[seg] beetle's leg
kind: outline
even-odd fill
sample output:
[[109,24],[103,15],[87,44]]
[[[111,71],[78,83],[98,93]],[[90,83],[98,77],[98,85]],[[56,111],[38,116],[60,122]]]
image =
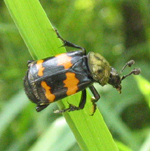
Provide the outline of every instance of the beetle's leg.
[[45,105],[38,105],[37,104],[36,111],[39,112],[47,107],[49,104]]
[[55,27],[54,29],[59,39],[60,38],[64,44],[62,45],[64,46],[73,47],[74,48],[81,49],[84,53],[85,55],[86,53],[86,49],[82,47],[68,41],[62,38],[58,32],[58,31]]
[[30,67],[31,63],[35,60],[28,60],[27,62],[27,66]]
[[69,104],[69,108],[68,108],[61,110],[57,110],[53,112],[56,113],[63,113],[67,111],[70,112],[71,111],[83,109],[85,105],[86,101],[86,90],[84,90],[83,89],[82,94],[79,106],[78,107],[73,105],[69,103],[67,104]]
[[83,90],[82,91],[82,95],[80,101],[79,107],[77,108],[82,109],[83,109],[85,105],[86,101],[86,89],[85,89]]
[[90,89],[94,96],[91,98],[91,100],[93,104],[93,110],[92,113],[93,111],[92,116],[95,112],[96,108],[96,103],[100,98],[100,96],[94,86],[93,85],[88,87],[90,88]]
[[35,60],[28,60],[27,63],[27,65],[33,62]]

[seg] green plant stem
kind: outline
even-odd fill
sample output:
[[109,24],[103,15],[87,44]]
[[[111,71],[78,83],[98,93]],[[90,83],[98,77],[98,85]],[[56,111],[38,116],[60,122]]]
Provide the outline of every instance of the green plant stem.
[[[62,46],[60,49],[61,43],[57,37],[50,22],[49,21],[45,13],[38,0],[4,0],[14,21],[19,31],[33,58],[40,59],[38,58],[48,57],[52,55],[60,53],[66,51]],[[94,116],[90,116],[90,108],[92,107],[89,95],[88,96],[86,105],[84,109],[80,111],[76,111],[64,114],[66,120],[75,136],[78,143],[82,150],[87,151],[116,151],[118,150],[110,133],[98,109],[95,112]],[[78,93],[77,95],[69,97],[70,99],[68,102],[73,102],[73,104],[80,99]],[[63,99],[63,104],[60,100],[58,104],[60,108],[68,106],[67,101],[67,99]]]

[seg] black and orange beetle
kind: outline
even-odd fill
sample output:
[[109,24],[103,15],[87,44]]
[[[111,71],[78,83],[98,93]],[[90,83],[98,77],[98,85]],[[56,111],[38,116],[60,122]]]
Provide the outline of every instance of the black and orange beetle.
[[[28,70],[26,75],[24,79],[24,88],[27,95],[29,99],[33,102],[37,104],[36,110],[39,112],[45,108],[50,104],[56,101],[78,92],[82,90],[82,94],[79,106],[78,107],[71,104],[70,103],[68,109],[54,111],[57,113],[61,113],[67,111],[71,111],[83,109],[86,102],[86,89],[88,86],[94,96],[91,100],[92,100],[94,106],[96,106],[95,103],[100,97],[100,96],[94,87],[92,83],[96,82],[103,86],[109,83],[121,93],[121,83],[123,79],[132,74],[137,75],[140,73],[140,69],[134,69],[128,74],[124,76],[120,77],[116,70],[110,66],[106,59],[98,53],[90,52],[87,55],[85,49],[81,47],[63,39],[55,29],[58,37],[62,40],[65,46],[67,46],[80,49],[81,50],[69,52],[56,55],[57,56],[50,57],[36,61],[28,61]],[[131,61],[127,62],[123,68],[121,72],[124,70],[126,66],[130,66],[135,63],[132,59]]]

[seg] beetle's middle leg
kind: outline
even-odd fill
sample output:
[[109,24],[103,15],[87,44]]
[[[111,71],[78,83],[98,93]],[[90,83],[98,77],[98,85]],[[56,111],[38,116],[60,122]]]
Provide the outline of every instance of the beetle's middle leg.
[[86,101],[86,90],[82,90],[82,94],[79,106],[78,107],[69,103],[69,108],[68,108],[61,110],[57,110],[53,112],[55,113],[63,113],[67,111],[70,112],[71,111],[80,110],[84,108]]

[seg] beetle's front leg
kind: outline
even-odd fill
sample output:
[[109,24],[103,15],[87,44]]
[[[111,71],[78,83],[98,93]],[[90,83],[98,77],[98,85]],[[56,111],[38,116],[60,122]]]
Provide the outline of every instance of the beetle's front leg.
[[92,110],[92,115],[95,113],[96,109],[96,102],[100,99],[100,95],[99,94],[93,85],[88,87],[90,88],[90,89],[93,94],[94,95],[91,99],[93,106],[93,110],[92,108],[93,112]]

